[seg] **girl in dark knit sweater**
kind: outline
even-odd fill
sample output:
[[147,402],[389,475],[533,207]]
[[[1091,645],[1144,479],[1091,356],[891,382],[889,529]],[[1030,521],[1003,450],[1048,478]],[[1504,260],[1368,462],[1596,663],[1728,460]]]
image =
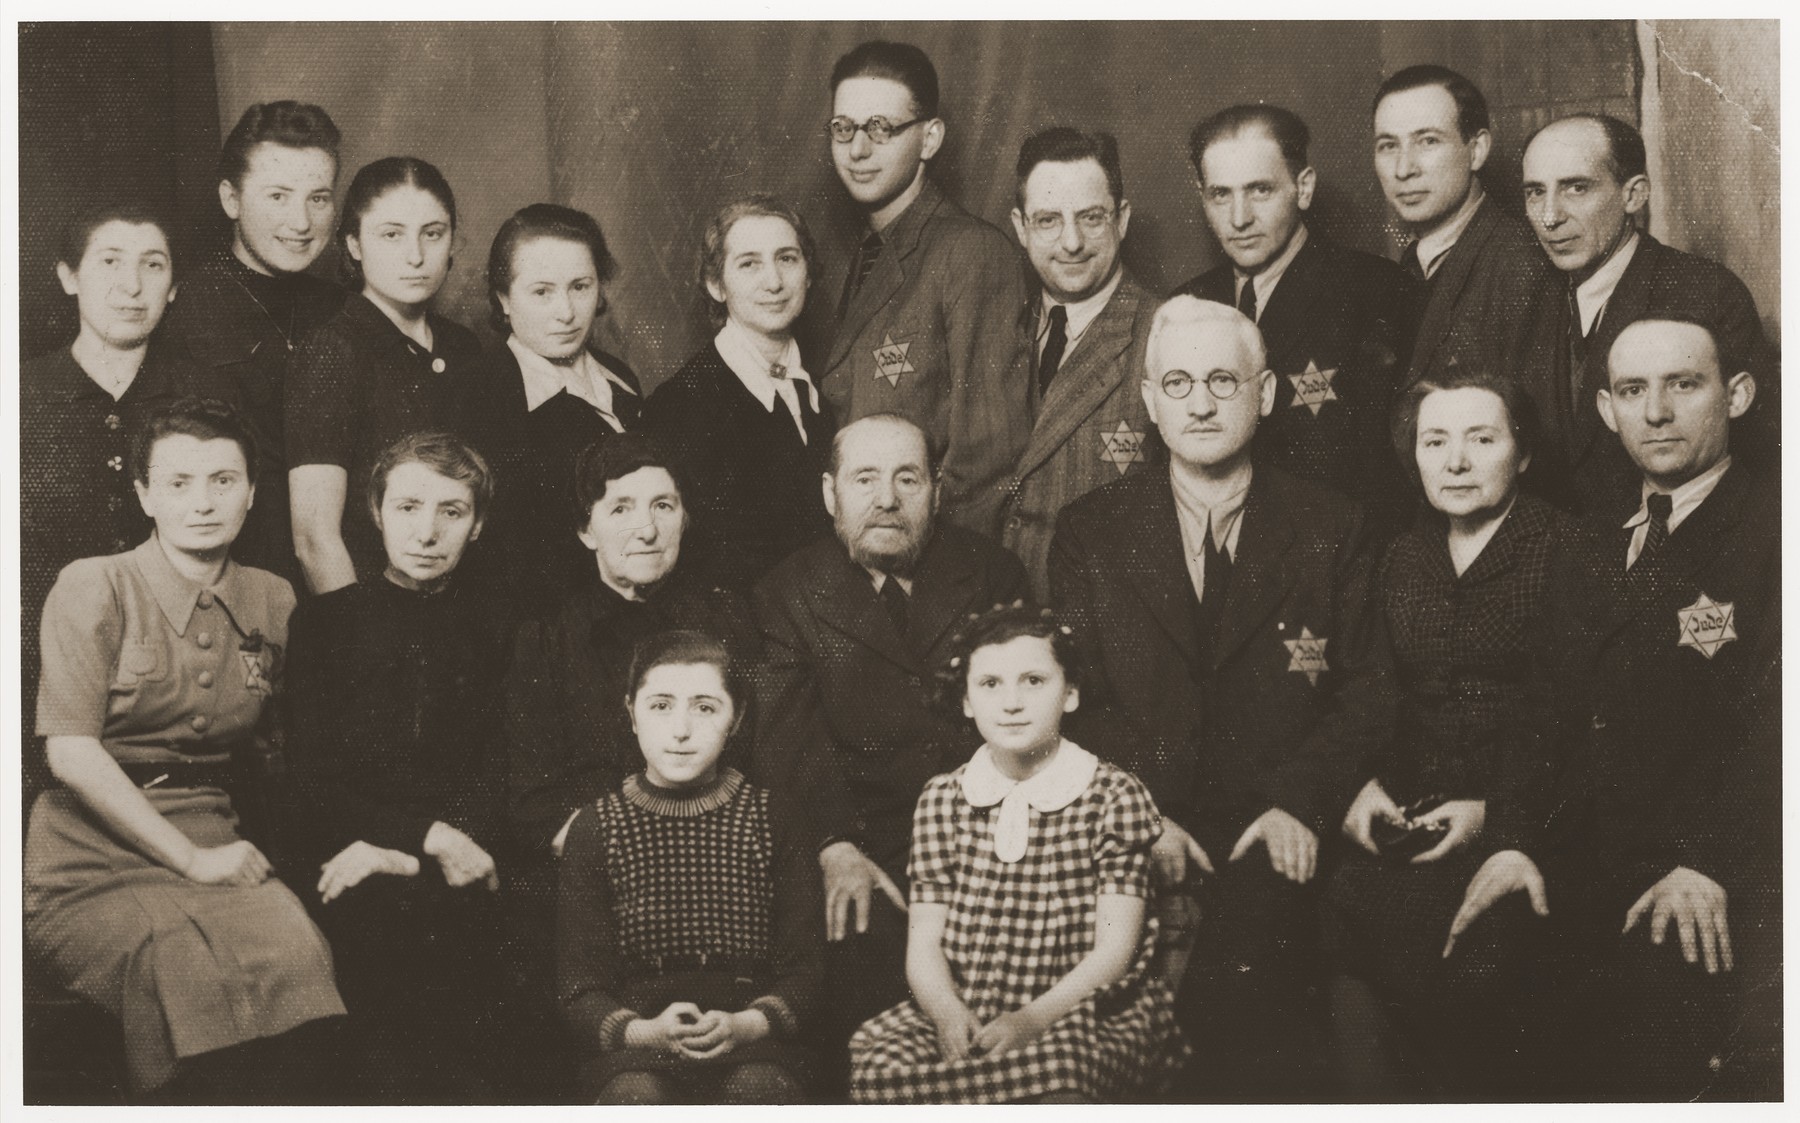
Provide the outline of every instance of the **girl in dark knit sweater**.
[[782,1103],[802,1100],[809,1058],[795,1039],[816,998],[823,958],[819,876],[795,814],[778,811],[771,796],[720,760],[742,719],[748,691],[724,644],[700,633],[675,630],[650,637],[637,647],[627,701],[646,767],[581,811],[570,826],[559,870],[558,993],[584,1059],[579,1078],[583,1095],[597,1103]]

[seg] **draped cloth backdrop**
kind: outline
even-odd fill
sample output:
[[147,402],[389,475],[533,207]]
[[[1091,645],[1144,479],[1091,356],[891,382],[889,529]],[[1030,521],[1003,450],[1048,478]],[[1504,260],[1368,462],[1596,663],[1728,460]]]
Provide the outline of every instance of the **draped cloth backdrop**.
[[[340,192],[360,165],[386,154],[414,154],[441,166],[459,196],[458,254],[441,310],[486,331],[485,260],[494,229],[519,205],[550,199],[595,213],[621,264],[602,341],[625,355],[652,386],[672,373],[710,334],[695,277],[699,230],[716,205],[751,190],[778,194],[805,213],[826,251],[849,244],[858,222],[836,182],[824,134],[831,62],[856,42],[879,35],[920,43],[939,69],[949,140],[934,165],[939,179],[967,208],[1007,229],[1018,146],[1027,134],[1055,123],[1110,130],[1119,137],[1133,217],[1126,260],[1151,287],[1165,290],[1215,262],[1219,252],[1206,230],[1185,149],[1192,124],[1228,103],[1266,101],[1290,107],[1309,121],[1320,182],[1313,221],[1329,235],[1373,252],[1392,252],[1386,211],[1369,163],[1369,100],[1382,75],[1417,61],[1442,61],[1467,72],[1491,98],[1500,150],[1492,183],[1516,207],[1516,153],[1529,129],[1559,113],[1591,107],[1638,119],[1639,47],[1632,22],[1359,22],[1323,23],[608,23],[402,24],[27,25],[21,29],[22,337],[27,354],[53,347],[73,334],[73,310],[53,278],[54,232],[74,203],[137,191],[175,211],[187,251],[224,237],[210,172],[220,137],[250,102],[287,97],[323,104],[345,133]],[[213,100],[211,120],[193,109]],[[821,312],[834,294],[813,294]]]

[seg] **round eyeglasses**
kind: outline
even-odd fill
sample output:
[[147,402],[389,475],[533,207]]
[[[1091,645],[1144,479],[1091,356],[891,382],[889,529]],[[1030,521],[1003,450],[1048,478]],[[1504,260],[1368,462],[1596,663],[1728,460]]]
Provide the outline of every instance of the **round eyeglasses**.
[[[1062,213],[1045,211],[1032,214],[1028,219],[1029,228],[1035,237],[1046,242],[1061,238],[1065,228],[1065,218]],[[1075,225],[1088,237],[1096,236],[1105,230],[1114,217],[1114,209],[1106,207],[1093,207],[1075,214],[1073,218]]]
[[1228,400],[1236,395],[1243,381],[1230,371],[1214,370],[1203,380],[1197,380],[1186,371],[1174,370],[1163,375],[1160,384],[1161,390],[1167,397],[1178,400],[1187,399],[1198,381],[1204,381],[1211,396],[1217,400]]
[[885,144],[895,135],[929,119],[918,118],[903,122],[894,123],[881,116],[873,116],[859,124],[847,116],[839,115],[827,121],[826,130],[833,141],[842,144],[850,143],[858,131],[864,132],[875,145]]

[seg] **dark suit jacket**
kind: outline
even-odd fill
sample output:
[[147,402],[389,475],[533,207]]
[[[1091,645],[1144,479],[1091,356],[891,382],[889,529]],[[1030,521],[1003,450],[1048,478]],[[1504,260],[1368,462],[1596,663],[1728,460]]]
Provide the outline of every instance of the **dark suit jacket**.
[[[1035,401],[1037,412],[1026,449],[1003,482],[1002,542],[1024,561],[1036,597],[1048,599],[1048,554],[1057,514],[1071,500],[1142,466],[1151,450],[1146,443],[1153,431],[1143,400],[1144,352],[1158,300],[1127,274],[1103,309],[1088,326],[1059,367],[1046,395]],[[1041,301],[1035,293],[1020,321],[1033,357],[1032,386],[1037,387],[1035,337]]]
[[[496,477],[496,491],[482,531],[465,564],[472,582],[483,584],[509,600],[516,619],[533,619],[555,611],[571,593],[594,582],[595,558],[576,538],[578,515],[574,480],[576,459],[586,447],[615,433],[592,406],[562,390],[529,412],[518,359],[505,343],[482,355],[478,367],[469,374],[458,411],[462,433],[487,457]],[[597,359],[634,389],[631,394],[614,387],[614,412],[628,430],[637,428],[642,404],[638,380],[628,365],[616,357],[596,350]]]
[[[1211,658],[1202,660],[1193,621],[1197,602],[1185,561],[1172,486],[1162,464],[1090,493],[1063,510],[1051,552],[1052,599],[1081,641],[1088,665],[1073,739],[1143,778],[1163,812],[1181,822],[1218,861],[1258,815],[1279,806],[1323,836],[1337,827],[1372,753],[1391,733],[1394,702],[1381,630],[1370,599],[1372,560],[1357,507],[1343,497],[1270,468],[1257,468],[1244,508],[1233,572]],[[1306,638],[1324,640],[1325,669],[1314,682],[1297,665],[1296,653]]]
[[1707,500],[1677,527],[1663,548],[1627,573],[1624,564],[1630,533],[1620,528],[1635,507],[1623,506],[1585,523],[1552,587],[1562,633],[1555,649],[1563,768],[1544,798],[1539,855],[1571,863],[1597,879],[1605,908],[1621,916],[1637,896],[1678,865],[1696,870],[1723,885],[1734,902],[1778,882],[1780,851],[1780,518],[1773,480],[1736,461]]
[[727,365],[710,341],[677,374],[654,391],[643,415],[646,430],[664,439],[685,465],[693,495],[683,497],[694,513],[695,528],[716,553],[718,577],[731,588],[746,592],[777,562],[830,530],[830,520],[823,506],[820,483],[829,460],[833,427],[828,403],[822,400],[820,413],[811,413],[805,388],[798,388],[808,437],[803,443],[785,404],[778,397],[773,411],[766,410]]
[[753,605],[763,634],[766,673],[763,782],[772,789],[796,792],[814,811],[820,838],[852,840],[901,883],[909,851],[913,810],[926,781],[965,762],[982,740],[961,714],[937,706],[934,675],[949,658],[949,640],[970,615],[1029,595],[1023,567],[1012,554],[980,535],[940,523],[918,564],[910,604],[909,643],[903,641],[865,570],[853,562],[835,536],[815,542],[774,568],[756,589]]
[[[949,200],[928,176],[920,197],[887,229],[883,252],[838,325],[818,378],[841,426],[876,412],[896,412],[920,424],[943,453],[943,515],[957,524],[997,537],[998,483],[1023,450],[1031,430],[1030,354],[1013,326],[1031,288],[1020,251],[1012,239]],[[851,254],[820,279],[819,295],[835,299],[842,292]]]
[[1774,362],[1752,296],[1739,278],[1716,262],[1674,250],[1645,233],[1587,342],[1582,392],[1571,402],[1568,279],[1560,273],[1555,278],[1556,291],[1543,310],[1555,318],[1556,363],[1531,369],[1531,390],[1561,457],[1533,467],[1533,474],[1563,470],[1569,475],[1568,501],[1579,510],[1609,511],[1620,502],[1635,502],[1640,477],[1618,438],[1601,420],[1595,403],[1597,392],[1607,386],[1606,359],[1619,334],[1634,321],[1664,314],[1701,320],[1719,336],[1726,352],[1740,357],[1758,380],[1758,396],[1749,414],[1733,423],[1732,448],[1773,468],[1779,419]]
[[1556,299],[1553,281],[1559,276],[1522,218],[1502,211],[1500,202],[1490,195],[1480,206],[1473,220],[1427,282],[1424,303],[1405,381],[1407,386],[1429,375],[1441,374],[1452,360],[1522,377],[1538,364],[1553,362],[1554,341],[1543,334],[1548,315],[1544,302]]
[[[1389,418],[1405,370],[1422,293],[1402,268],[1387,260],[1338,246],[1311,230],[1257,319],[1278,381],[1274,413],[1260,424],[1256,440],[1258,461],[1344,492],[1357,499],[1383,532],[1397,532],[1417,505],[1416,488],[1400,469],[1389,438]],[[1229,261],[1183,285],[1181,292],[1228,305],[1236,304],[1235,269]]]

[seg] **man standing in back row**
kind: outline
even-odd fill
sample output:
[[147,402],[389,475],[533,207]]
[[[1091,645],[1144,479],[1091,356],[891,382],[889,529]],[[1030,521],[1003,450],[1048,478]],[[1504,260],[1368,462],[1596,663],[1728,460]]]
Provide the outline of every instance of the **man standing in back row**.
[[938,115],[938,78],[926,53],[910,44],[871,40],[839,58],[832,73],[833,115],[828,126],[832,156],[839,177],[869,225],[840,285],[822,289],[840,295],[835,336],[823,364],[821,387],[842,426],[874,413],[897,413],[919,424],[942,457],[943,513],[950,521],[998,538],[999,482],[1023,451],[1031,431],[1030,355],[1015,326],[1029,292],[1017,253],[1005,235],[948,200],[927,174],[927,165],[943,145],[947,126]]
[[1229,261],[1188,282],[1180,292],[1235,307],[1260,327],[1276,377],[1276,405],[1260,427],[1258,454],[1271,464],[1359,499],[1380,535],[1400,529],[1416,504],[1413,486],[1400,472],[1388,439],[1389,417],[1410,348],[1420,286],[1393,262],[1338,246],[1309,228],[1305,220],[1318,180],[1308,160],[1309,130],[1300,118],[1283,107],[1242,104],[1224,110],[1199,123],[1189,146],[1206,217]]

